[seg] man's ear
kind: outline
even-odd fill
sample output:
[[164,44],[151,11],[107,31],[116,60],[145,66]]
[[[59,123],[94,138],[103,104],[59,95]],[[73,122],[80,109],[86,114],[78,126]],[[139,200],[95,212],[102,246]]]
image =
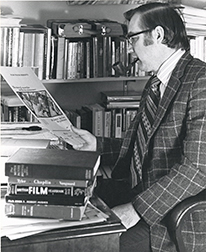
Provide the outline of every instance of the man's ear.
[[162,42],[164,38],[164,30],[162,26],[156,26],[154,30],[154,33],[153,33],[155,40],[156,38],[157,43],[162,43]]

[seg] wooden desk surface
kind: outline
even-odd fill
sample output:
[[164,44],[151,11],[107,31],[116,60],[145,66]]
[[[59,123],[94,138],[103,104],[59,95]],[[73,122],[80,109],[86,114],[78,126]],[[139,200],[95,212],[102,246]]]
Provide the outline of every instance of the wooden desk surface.
[[92,203],[98,207],[103,211],[109,215],[109,219],[105,222],[75,227],[57,229],[31,236],[16,240],[11,241],[6,237],[2,237],[1,242],[1,251],[4,252],[71,252],[111,252],[119,252],[119,233],[126,231],[125,227],[121,223],[117,216],[99,199],[93,199]]

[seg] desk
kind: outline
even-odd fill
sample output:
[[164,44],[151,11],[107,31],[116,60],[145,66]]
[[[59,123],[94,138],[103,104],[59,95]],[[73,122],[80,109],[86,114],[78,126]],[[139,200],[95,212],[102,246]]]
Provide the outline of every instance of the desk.
[[98,207],[103,211],[109,215],[109,219],[105,222],[82,226],[58,229],[31,236],[16,240],[11,241],[6,237],[1,238],[1,251],[4,252],[119,252],[119,233],[126,231],[125,227],[121,224],[119,218],[99,199],[94,199],[92,203]]

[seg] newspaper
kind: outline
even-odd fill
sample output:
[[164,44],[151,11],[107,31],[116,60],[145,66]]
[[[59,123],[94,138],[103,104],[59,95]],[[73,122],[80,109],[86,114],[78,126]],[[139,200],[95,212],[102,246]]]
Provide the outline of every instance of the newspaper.
[[1,75],[19,98],[32,114],[37,118],[39,122],[43,125],[52,133],[60,139],[72,145],[74,144],[76,145],[83,144],[84,140],[80,136],[73,132],[71,128],[72,124],[63,111],[48,91],[43,84],[38,78],[34,72],[31,67],[1,67],[0,70]]

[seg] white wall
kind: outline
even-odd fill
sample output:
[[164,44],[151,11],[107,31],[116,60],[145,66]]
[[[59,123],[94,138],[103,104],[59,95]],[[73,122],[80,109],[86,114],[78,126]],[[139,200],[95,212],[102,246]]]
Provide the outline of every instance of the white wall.
[[59,18],[57,19],[64,18],[72,19],[85,18],[98,19],[105,18],[121,22],[125,22],[124,21],[123,13],[132,8],[136,5],[77,5],[69,6],[66,1],[7,1],[3,0],[1,3],[1,8],[5,14],[5,12],[13,12],[14,15],[19,15],[23,17],[23,23],[40,23],[46,26],[46,20],[53,18]]

